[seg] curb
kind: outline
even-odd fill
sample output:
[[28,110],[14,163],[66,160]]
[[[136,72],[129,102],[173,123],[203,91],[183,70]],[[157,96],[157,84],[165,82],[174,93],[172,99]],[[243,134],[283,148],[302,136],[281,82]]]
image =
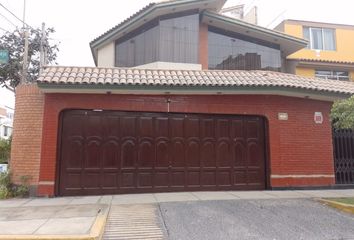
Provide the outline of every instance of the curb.
[[92,237],[94,237],[90,239],[98,240],[101,240],[104,233],[106,223],[110,209],[111,206],[109,205],[100,212],[96,218],[96,219],[91,229],[90,236]]
[[323,199],[318,199],[321,203],[325,203],[324,204],[329,206],[340,210],[349,213],[354,214],[354,205],[347,204],[343,203],[340,203],[335,201]]
[[105,226],[109,211],[110,207],[111,206],[107,206],[106,208],[101,209],[101,210],[98,214],[91,228],[91,230],[89,234],[70,235],[0,235],[0,240],[75,240],[101,240],[104,232]]

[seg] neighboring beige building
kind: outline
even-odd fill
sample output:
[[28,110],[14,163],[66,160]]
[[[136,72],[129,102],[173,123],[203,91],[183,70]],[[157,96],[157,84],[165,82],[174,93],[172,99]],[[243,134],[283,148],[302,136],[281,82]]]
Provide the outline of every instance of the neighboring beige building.
[[288,56],[287,57],[287,72],[307,77],[317,77],[332,80],[354,81],[354,25],[337,24],[329,23],[307,21],[295,20],[284,20],[274,29],[299,38],[303,38],[309,41],[308,46]]
[[12,135],[13,121],[14,109],[11,108],[6,106],[0,106],[0,139],[7,139]]

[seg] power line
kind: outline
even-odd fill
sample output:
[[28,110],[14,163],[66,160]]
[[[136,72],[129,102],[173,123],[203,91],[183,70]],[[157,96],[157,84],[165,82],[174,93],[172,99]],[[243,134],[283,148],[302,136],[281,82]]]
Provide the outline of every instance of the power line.
[[271,22],[266,25],[266,28],[270,27],[274,22],[277,22],[275,21],[282,17],[284,17],[284,15],[287,11],[288,10],[283,10],[280,14],[275,17]]
[[17,26],[5,16],[4,15],[0,13],[0,17],[1,16],[11,24],[15,27],[17,28]]
[[2,7],[14,17],[22,23],[26,25],[26,26],[32,28],[30,29],[36,30],[28,24],[26,23],[18,17],[11,11],[7,8],[1,3],[0,4],[1,8]]
[[9,31],[1,27],[0,26],[0,30],[10,33]]

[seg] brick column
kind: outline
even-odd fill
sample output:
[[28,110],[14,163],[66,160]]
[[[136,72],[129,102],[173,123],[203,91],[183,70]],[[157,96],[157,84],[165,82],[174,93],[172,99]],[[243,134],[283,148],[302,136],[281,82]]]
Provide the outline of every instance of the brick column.
[[13,174],[12,179],[14,183],[19,184],[22,176],[29,176],[30,178],[29,184],[31,185],[31,195],[35,194],[38,183],[41,150],[42,130],[43,113],[44,103],[44,94],[40,92],[36,84],[24,84],[18,86],[16,89],[16,94],[15,109],[12,140],[12,148],[11,153],[10,168]]
[[199,62],[202,66],[203,71],[208,69],[208,25],[204,23],[200,23],[199,30]]

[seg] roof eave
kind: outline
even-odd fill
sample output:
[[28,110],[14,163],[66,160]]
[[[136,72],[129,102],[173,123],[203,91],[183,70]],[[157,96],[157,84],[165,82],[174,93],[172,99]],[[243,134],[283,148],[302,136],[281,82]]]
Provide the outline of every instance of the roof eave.
[[290,88],[278,86],[200,86],[168,86],[158,85],[160,86],[152,85],[121,85],[115,84],[111,85],[103,84],[67,84],[38,82],[38,87],[45,93],[68,93],[101,94],[134,94],[157,95],[238,95],[277,95],[301,98],[333,102],[333,101],[350,97],[352,94],[346,93],[319,90],[314,90],[302,88]]
[[94,62],[94,63],[97,68],[98,64],[98,61],[97,56],[94,49],[90,46],[91,52]]
[[286,19],[281,22],[281,23],[286,24],[303,25],[314,26],[318,26],[334,28],[335,28],[354,29],[354,25],[349,24],[335,23],[326,22],[310,21],[295,19]]
[[[253,24],[240,20],[236,19],[220,14],[208,11],[204,11],[203,13],[203,17],[208,17],[208,18],[220,21],[247,29],[276,38],[282,39],[290,42],[295,45],[295,50],[290,52],[292,53],[297,51],[307,46],[308,42],[304,39],[295,37],[278,31],[269,29]],[[290,53],[287,53],[287,55],[290,54]],[[272,43],[276,43],[278,42],[274,42]],[[208,23],[211,24],[212,26],[212,23]]]
[[354,62],[335,61],[320,60],[314,59],[304,59],[292,58],[288,58],[288,60],[298,62],[299,66],[307,66],[316,67],[321,66],[326,67],[338,67],[352,70],[354,67]]

